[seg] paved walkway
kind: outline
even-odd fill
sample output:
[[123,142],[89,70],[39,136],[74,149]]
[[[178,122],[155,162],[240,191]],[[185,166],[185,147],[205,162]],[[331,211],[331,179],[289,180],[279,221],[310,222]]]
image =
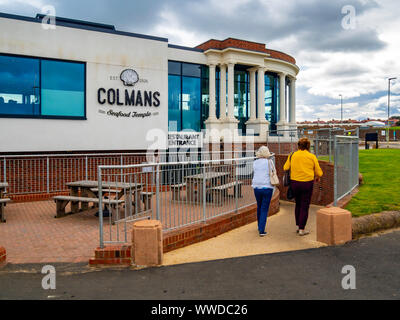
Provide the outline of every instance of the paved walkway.
[[[52,201],[39,201],[41,202],[16,203],[7,205],[6,210],[7,223],[0,223],[0,244],[7,249],[7,262],[17,264],[22,263],[71,262],[87,262],[94,254],[94,250],[98,245],[99,238],[98,219],[94,215],[95,209],[57,219],[54,218],[56,204]],[[209,240],[164,254],[164,264],[167,265],[260,254],[296,250],[319,247],[324,245],[315,241],[315,213],[319,207],[311,205],[308,227],[311,232],[309,236],[299,237],[295,232],[295,226],[293,214],[294,206],[291,202],[281,202],[280,212],[268,219],[267,226],[268,236],[259,238],[255,223],[236,229]],[[109,228],[106,223],[106,239]],[[112,227],[115,236],[116,225]],[[132,233],[128,232],[128,242]]]
[[315,248],[325,246],[325,244],[316,241],[316,211],[322,207],[311,205],[310,212],[306,229],[312,232],[306,236],[297,236],[294,218],[294,204],[290,202],[281,201],[280,206],[280,211],[268,219],[266,228],[267,236],[263,237],[259,237],[256,222],[247,225],[233,230],[211,239],[186,247],[169,252],[164,255],[164,265],[168,265],[221,259],[262,254]]

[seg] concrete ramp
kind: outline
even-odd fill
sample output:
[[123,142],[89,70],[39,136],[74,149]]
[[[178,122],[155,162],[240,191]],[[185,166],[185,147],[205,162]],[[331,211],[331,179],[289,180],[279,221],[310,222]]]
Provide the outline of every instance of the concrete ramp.
[[315,248],[326,246],[325,244],[316,241],[316,212],[323,207],[311,205],[306,229],[312,232],[307,236],[297,236],[294,214],[295,203],[281,201],[280,210],[277,214],[268,218],[267,223],[266,230],[268,234],[264,237],[259,237],[256,222],[247,225],[225,233],[211,239],[179,249],[164,254],[164,258],[163,265],[170,265],[203,261],[222,259],[245,256]]

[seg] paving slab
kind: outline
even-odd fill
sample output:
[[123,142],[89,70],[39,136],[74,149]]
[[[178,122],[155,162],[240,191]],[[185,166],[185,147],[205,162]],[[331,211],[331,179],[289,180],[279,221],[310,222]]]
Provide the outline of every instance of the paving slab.
[[169,252],[164,255],[163,265],[169,265],[222,259],[254,255],[298,250],[322,247],[326,246],[326,244],[316,241],[316,213],[322,206],[311,205],[306,230],[310,230],[310,234],[305,236],[299,236],[296,231],[294,212],[295,205],[292,202],[280,201],[280,211],[268,219],[266,228],[267,236],[263,237],[259,236],[256,222],[244,226],[225,233],[211,239]]

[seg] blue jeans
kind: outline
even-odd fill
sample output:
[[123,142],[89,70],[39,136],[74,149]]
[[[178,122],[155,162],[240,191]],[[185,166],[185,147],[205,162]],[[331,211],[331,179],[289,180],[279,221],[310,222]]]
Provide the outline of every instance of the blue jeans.
[[267,188],[259,189],[255,188],[254,191],[255,196],[257,204],[257,213],[258,229],[259,233],[264,233],[270,204],[273,192],[273,188]]

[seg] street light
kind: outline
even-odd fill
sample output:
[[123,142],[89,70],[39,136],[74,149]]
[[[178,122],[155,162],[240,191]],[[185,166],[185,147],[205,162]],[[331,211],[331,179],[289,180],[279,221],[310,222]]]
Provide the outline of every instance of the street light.
[[389,141],[389,126],[390,110],[390,81],[393,80],[398,79],[395,77],[393,77],[388,79],[388,120],[387,124],[388,126],[387,137],[386,139],[388,143]]
[[339,95],[341,98],[341,124],[343,124],[343,98],[342,94],[339,94]]

